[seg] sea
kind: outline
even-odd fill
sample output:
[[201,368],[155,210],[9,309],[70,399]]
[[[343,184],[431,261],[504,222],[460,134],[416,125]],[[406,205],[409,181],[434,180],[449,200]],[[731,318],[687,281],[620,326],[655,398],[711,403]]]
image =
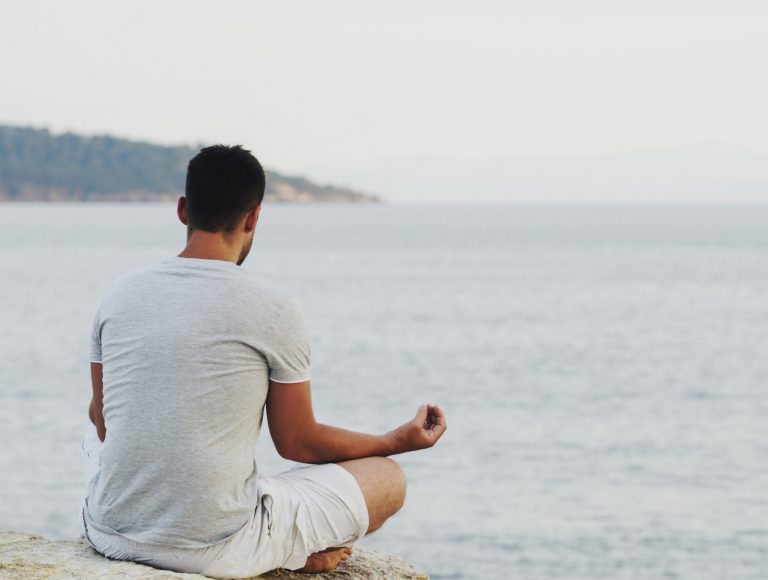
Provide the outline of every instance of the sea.
[[[407,504],[380,531],[364,539],[361,545],[399,555],[437,579],[768,579],[768,206],[525,206],[267,205],[262,212],[252,249],[243,267],[296,293],[304,308],[311,338],[313,403],[320,422],[380,434],[411,419],[421,403],[438,403],[446,413],[449,430],[434,448],[397,456],[408,478]],[[186,237],[172,204],[0,204],[0,529],[25,531],[57,538],[77,538],[81,532],[78,510],[84,490],[80,447],[90,399],[89,334],[98,303],[109,284],[122,273],[180,253]],[[289,465],[275,453],[265,427],[255,452],[261,473],[277,473]]]

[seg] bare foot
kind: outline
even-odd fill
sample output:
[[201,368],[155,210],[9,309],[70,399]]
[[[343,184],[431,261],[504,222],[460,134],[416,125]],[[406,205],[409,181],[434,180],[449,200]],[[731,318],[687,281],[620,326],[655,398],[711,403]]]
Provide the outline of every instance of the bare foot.
[[352,553],[352,548],[328,548],[328,549],[312,554],[308,557],[304,567],[295,571],[302,573],[320,573],[332,570],[340,563],[350,557]]

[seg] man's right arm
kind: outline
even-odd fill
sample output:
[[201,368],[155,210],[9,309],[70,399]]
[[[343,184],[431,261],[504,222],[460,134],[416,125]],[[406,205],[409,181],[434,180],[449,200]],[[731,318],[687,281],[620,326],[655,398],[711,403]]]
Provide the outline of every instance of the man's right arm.
[[422,405],[412,420],[382,435],[366,434],[318,423],[315,418],[312,405],[310,381],[294,383],[284,383],[270,381],[266,406],[270,433],[278,453],[284,458],[304,463],[330,463],[372,456],[388,456],[433,446],[446,430],[447,425],[444,413],[437,405]]

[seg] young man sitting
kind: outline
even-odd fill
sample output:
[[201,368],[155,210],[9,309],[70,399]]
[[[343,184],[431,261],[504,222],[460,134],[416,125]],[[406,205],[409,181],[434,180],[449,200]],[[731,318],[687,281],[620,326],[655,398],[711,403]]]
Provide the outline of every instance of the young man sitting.
[[[91,343],[92,397],[88,430],[84,439],[87,490],[82,512],[85,536],[96,550],[111,558],[135,561],[164,569],[227,578],[254,576],[279,567],[310,572],[328,571],[350,556],[352,546],[364,535],[378,529],[404,502],[406,481],[399,466],[387,456],[433,446],[446,430],[445,414],[435,405],[422,405],[410,421],[382,435],[360,433],[318,423],[314,417],[310,387],[308,338],[301,307],[294,296],[240,268],[251,247],[265,189],[265,174],[259,162],[246,149],[219,145],[205,148],[189,162],[185,195],[178,200],[178,217],[187,227],[187,245],[181,253],[119,277],[105,294],[94,321]],[[274,445],[282,457],[309,465],[270,477],[259,474],[253,456],[265,409]]]

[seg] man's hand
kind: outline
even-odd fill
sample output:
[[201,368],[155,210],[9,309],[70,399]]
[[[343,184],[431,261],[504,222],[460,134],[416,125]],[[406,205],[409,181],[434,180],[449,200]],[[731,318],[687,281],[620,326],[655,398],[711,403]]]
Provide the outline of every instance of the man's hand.
[[396,453],[402,453],[432,447],[447,429],[447,423],[444,412],[436,405],[428,404],[420,406],[416,415],[412,420],[387,433],[395,442]]

